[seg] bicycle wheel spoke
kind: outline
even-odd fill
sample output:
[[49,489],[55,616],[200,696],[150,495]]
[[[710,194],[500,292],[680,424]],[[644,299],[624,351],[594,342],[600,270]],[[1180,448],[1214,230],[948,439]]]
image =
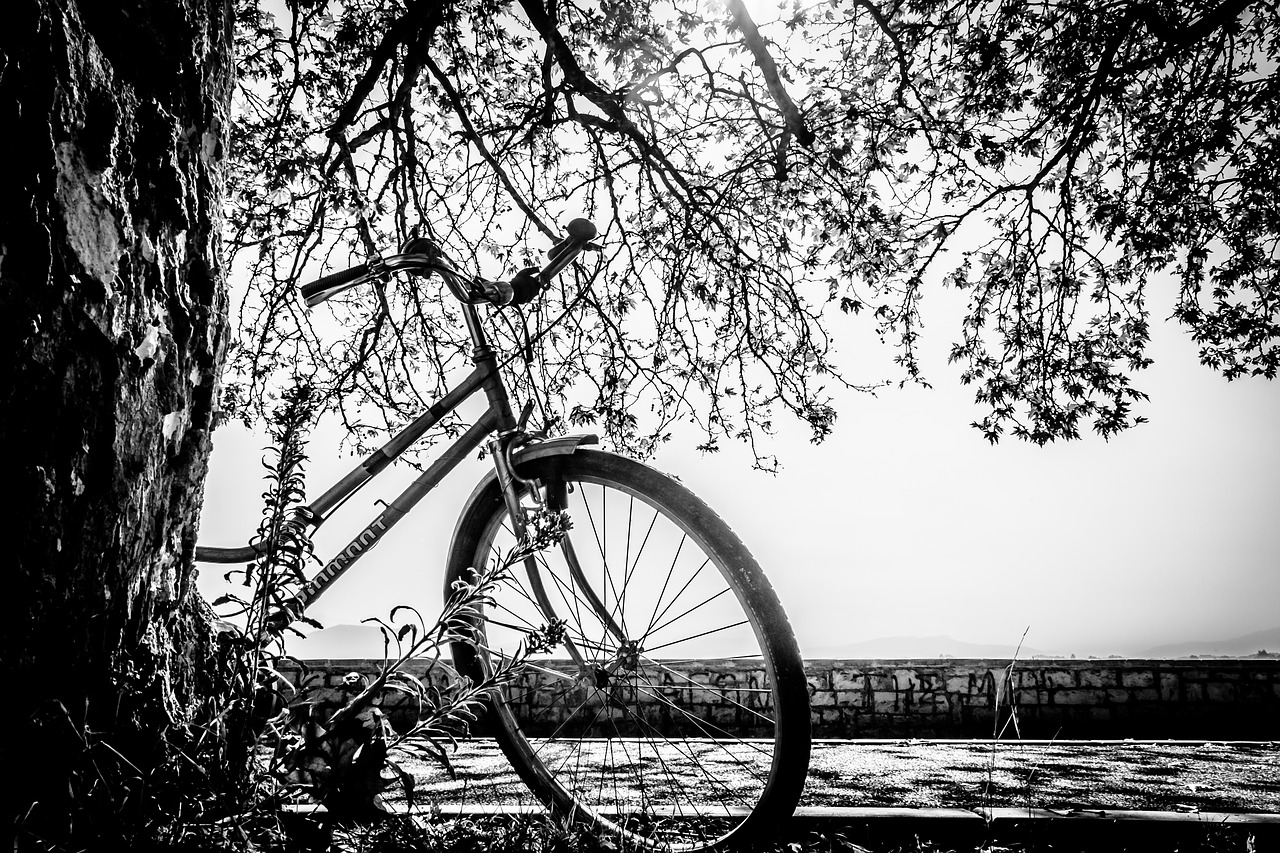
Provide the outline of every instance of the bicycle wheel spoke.
[[[646,630],[642,636],[646,637],[655,631],[654,624],[664,617],[680,598],[699,576],[704,568],[709,564],[709,557],[699,567],[689,578],[671,600],[663,609],[661,613],[656,614],[651,620]],[[724,591],[728,591],[727,586]]]
[[[585,603],[589,609],[593,605],[589,602],[582,599],[571,585],[554,572],[548,571],[547,573],[553,581],[561,597],[574,615],[574,622],[582,639],[586,639],[586,627],[582,619],[580,606]],[[603,648],[603,637],[597,646]],[[573,597],[573,603],[569,604],[568,597]]]
[[[659,693],[652,691],[645,691],[659,703],[669,707],[672,711],[685,717],[709,739],[721,746],[725,751],[730,752],[721,744],[721,740],[731,740],[762,754],[772,756],[773,751],[737,737],[721,727],[690,713],[671,702]],[[726,738],[718,738],[713,735],[712,730],[728,737]]]
[[[660,515],[655,511],[646,530],[644,537],[641,541],[634,560],[629,562],[623,583],[623,598],[625,598],[626,591],[629,587],[636,569],[639,565],[647,544]],[[626,601],[616,601],[614,610],[610,615],[616,617],[623,623],[625,631],[625,620],[623,610]],[[631,516],[629,512],[628,521],[628,533],[632,527],[630,523]],[[628,552],[630,547],[630,535],[628,535]],[[634,497],[630,497],[631,504],[634,504]]]
[[[584,707],[590,702],[590,697],[588,694],[576,707],[547,739],[547,742],[555,741],[559,734],[568,723]],[[593,726],[599,716],[598,710],[596,716],[592,721]]]
[[[700,684],[685,674],[665,666],[655,661],[649,660],[655,667],[671,675],[682,679],[692,687],[699,689],[706,689],[707,685]],[[728,704],[757,717],[762,721],[770,725],[775,724],[775,720],[748,706],[734,700],[729,700]],[[773,691],[759,687],[755,692],[769,694]]]
[[621,593],[615,597],[615,605],[611,613],[617,613],[624,635],[629,635],[626,623],[626,593],[632,573],[630,555],[631,547],[632,519],[634,511],[634,496],[629,496],[627,511],[627,518],[625,544],[623,559],[623,577]]
[[[639,771],[638,762],[630,756],[630,752],[626,746],[626,739],[619,734],[618,740],[626,758],[626,767],[630,769],[636,787],[639,791],[641,804],[647,803],[647,794],[644,777]],[[624,713],[629,710],[624,707]],[[637,749],[639,748],[639,743],[636,743]]]
[[652,647],[645,649],[650,652],[687,642],[693,639],[698,639],[748,624],[746,619],[739,622],[704,631]]
[[[686,540],[682,537],[673,556],[664,579],[663,584],[653,608],[653,613],[650,618],[642,635],[647,635],[656,621],[661,617],[657,609],[660,606],[665,595],[673,574],[682,549]],[[685,582],[687,587],[689,582]],[[665,609],[661,612],[665,613]]]
[[601,591],[605,597],[600,600],[607,603],[609,577],[607,555],[607,529],[604,525],[607,519],[607,503],[603,498],[603,484],[601,488],[602,496],[600,511],[603,518],[598,526],[591,508],[591,504],[585,493],[585,488],[581,493],[581,503],[596,543],[597,550],[601,556]]
[[[578,748],[571,751],[575,759],[573,779],[577,779],[580,774],[582,752],[581,743],[578,741]],[[564,765],[567,761],[567,754],[566,758],[561,761],[560,765],[556,768],[556,772],[563,770]],[[554,735],[544,743],[543,747],[556,742]],[[600,712],[598,710],[592,721],[593,726],[598,719]],[[583,706],[579,705],[579,709]],[[539,749],[539,753],[543,750]]]
[[[644,635],[646,639],[651,635],[659,632],[695,611],[731,591],[727,586],[721,590],[703,600],[651,630]],[[705,631],[693,636],[704,636],[711,632]],[[748,620],[744,619],[734,625],[747,624]],[[670,642],[665,645],[674,645]]]
[[[662,755],[662,751],[653,743],[652,739],[647,739],[655,753],[655,757],[662,766],[666,776],[673,785],[679,782],[681,775],[673,772],[670,768],[667,758]],[[687,752],[681,750],[672,743],[672,750],[687,760],[692,766],[700,766],[700,763],[691,751]],[[641,718],[635,715],[624,707],[624,714],[635,716],[637,724],[642,727],[647,726],[651,729],[656,730]],[[661,737],[662,743],[671,743],[666,737]]]
[[[576,599],[571,603],[561,589],[560,594],[569,612],[573,614],[574,618],[581,630],[582,620],[581,611],[579,606],[581,602]],[[558,586],[563,586],[563,582],[551,569],[544,555],[540,553],[533,558],[542,566],[545,574],[551,576]],[[536,600],[533,594],[525,590],[523,582],[513,572],[513,582],[518,585],[522,595],[534,608],[540,609],[540,605]],[[514,533],[509,524],[503,524],[503,530],[514,539]]]
[[[583,508],[588,518],[601,560],[601,595],[597,596],[590,586],[587,575],[580,563],[576,546],[572,546],[571,540],[561,544],[571,577],[579,581],[582,586],[585,597],[595,611],[601,625],[601,643],[605,642],[609,634],[621,635],[626,633],[616,625],[613,626],[607,601],[612,580],[610,572],[607,551],[607,503],[604,499],[602,484],[601,519],[599,527],[592,513],[590,504],[586,498],[585,489],[580,490]],[[615,601],[617,596],[615,587]]]
[[[583,622],[582,611],[584,606],[589,610],[595,609],[592,602],[578,593],[575,585],[561,577],[561,573],[552,570],[545,557],[540,554],[535,556],[543,570],[543,576],[550,577],[578,632],[577,640],[598,650],[606,649],[607,629],[602,627],[600,641],[587,640],[587,625]],[[526,588],[517,576],[513,576],[511,582],[524,600],[535,609],[541,609],[535,598]],[[541,627],[527,619],[523,619],[531,630]],[[503,528],[509,535],[513,535],[509,526],[504,523]]]
[[[724,781],[712,775],[705,767],[705,763],[693,754],[692,748],[687,738],[683,739],[683,743],[688,747],[688,751],[681,750],[672,739],[660,733],[653,727],[641,718],[637,717],[637,722],[642,726],[646,726],[657,733],[662,743],[667,744],[679,754],[689,759],[689,763],[695,767],[707,777],[713,789],[718,786],[726,791],[731,790]],[[723,794],[717,794],[721,799],[723,806]]]
[[[654,757],[661,767],[664,775],[668,781],[668,786],[673,787],[678,786],[682,777],[678,774],[672,771],[665,756],[663,756],[661,751],[651,745],[654,750]],[[624,714],[630,712],[624,708]]]

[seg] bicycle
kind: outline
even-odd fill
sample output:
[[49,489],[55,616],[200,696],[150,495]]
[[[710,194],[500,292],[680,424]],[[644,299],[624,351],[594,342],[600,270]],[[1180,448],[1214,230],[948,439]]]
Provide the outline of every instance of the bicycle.
[[[455,528],[445,568],[444,595],[522,539],[530,512],[568,511],[573,525],[554,549],[530,557],[477,625],[475,644],[454,644],[452,653],[457,671],[477,681],[504,661],[521,639],[552,624],[560,626],[556,655],[527,660],[523,677],[492,696],[487,714],[492,734],[524,783],[557,816],[599,825],[631,848],[709,850],[760,837],[792,814],[803,788],[810,748],[808,690],[798,646],[780,603],[757,563],[726,523],[676,480],[629,458],[587,447],[599,441],[591,434],[548,438],[526,430],[531,403],[515,416],[495,349],[488,342],[477,305],[518,305],[533,300],[597,235],[592,222],[576,218],[540,270],[525,269],[506,282],[468,277],[429,239],[410,240],[400,253],[323,277],[299,288],[308,308],[364,283],[385,283],[394,272],[439,276],[459,302],[474,347],[470,374],[319,497],[297,511],[312,530],[468,397],[482,390],[490,404],[484,414],[304,586],[289,614],[295,617],[354,565],[463,459],[484,445],[495,466],[468,497]],[[747,676],[747,686],[721,690],[693,679],[682,666],[705,658],[731,658]],[[197,547],[197,560],[221,563],[252,561],[259,550],[253,545],[240,548]],[[705,718],[672,699],[682,692],[716,700]]]

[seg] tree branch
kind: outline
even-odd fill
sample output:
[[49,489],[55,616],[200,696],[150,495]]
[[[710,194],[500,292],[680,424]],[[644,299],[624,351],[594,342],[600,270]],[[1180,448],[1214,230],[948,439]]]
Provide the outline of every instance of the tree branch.
[[777,171],[780,180],[786,177],[785,157],[785,141],[792,135],[804,148],[812,148],[814,141],[814,133],[805,123],[802,113],[791,98],[782,82],[775,62],[755,23],[741,0],[728,0],[727,6],[733,17],[735,25],[743,35],[743,41],[755,60],[757,66],[764,77],[767,90],[783,115],[786,129],[777,153],[778,164]]
[[445,92],[454,111],[464,128],[463,134],[473,145],[499,178],[511,199],[537,228],[553,239],[558,239],[558,233],[543,221],[511,180],[509,175],[489,149],[472,122],[470,116],[457,91],[448,78],[429,56],[423,62]]
[[392,24],[377,47],[370,56],[368,66],[354,86],[350,95],[338,113],[331,127],[331,133],[340,133],[355,120],[365,100],[373,90],[386,64],[391,61],[402,44],[425,44],[430,42],[431,36],[444,20],[443,11],[451,4],[434,0],[418,0],[410,3],[407,12]]

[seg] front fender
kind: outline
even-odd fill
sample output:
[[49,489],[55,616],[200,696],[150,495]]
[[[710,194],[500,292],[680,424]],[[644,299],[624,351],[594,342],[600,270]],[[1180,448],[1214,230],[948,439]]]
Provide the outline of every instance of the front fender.
[[[450,548],[450,562],[459,559],[454,546],[463,527],[477,519],[484,519],[502,504],[502,495],[498,483],[496,471],[491,470],[481,479],[465,502],[456,525]],[[521,464],[546,457],[571,454],[584,445],[594,445],[600,443],[596,434],[577,434],[530,442],[513,451],[510,459],[517,469]]]
[[572,454],[581,445],[595,445],[599,443],[599,437],[595,434],[576,434],[537,441],[521,446],[511,454],[511,461],[517,465],[522,462],[540,458],[547,456]]

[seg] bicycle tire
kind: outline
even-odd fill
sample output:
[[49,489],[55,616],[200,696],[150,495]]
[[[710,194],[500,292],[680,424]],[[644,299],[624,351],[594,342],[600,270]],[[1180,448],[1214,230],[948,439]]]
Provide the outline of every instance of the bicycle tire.
[[[537,482],[548,508],[569,510],[573,526],[562,543],[536,557],[540,577],[550,578],[558,614],[587,665],[545,656],[530,663],[519,681],[493,695],[487,719],[491,733],[525,784],[556,816],[596,825],[631,849],[718,850],[744,840],[756,841],[778,829],[799,802],[811,748],[808,689],[798,645],[780,603],[759,566],[731,529],[685,486],[641,463],[608,452],[582,450],[521,463],[519,477]],[[520,633],[547,625],[522,566],[516,566],[507,588],[477,623],[478,643],[453,645],[458,671],[477,681],[506,659]],[[446,574],[446,593],[514,542],[496,478],[491,475],[475,489],[456,527]],[[748,687],[725,689],[701,682],[676,666],[713,647],[727,653]],[[629,533],[633,519],[648,527],[642,538],[608,539],[624,505]],[[693,613],[717,620],[695,630],[672,627]],[[708,600],[702,574],[708,563],[717,570],[719,588]],[[624,637],[611,637],[598,608],[604,606]],[[599,576],[602,592],[591,606],[587,577]],[[692,545],[706,558],[695,571],[686,557]],[[708,701],[689,710],[676,701],[683,695]],[[672,560],[649,563],[661,544]],[[638,640],[631,640],[638,618],[648,621]],[[570,568],[570,553],[580,563],[579,582]],[[700,602],[672,617],[672,608]],[[745,722],[752,737],[738,733]]]

